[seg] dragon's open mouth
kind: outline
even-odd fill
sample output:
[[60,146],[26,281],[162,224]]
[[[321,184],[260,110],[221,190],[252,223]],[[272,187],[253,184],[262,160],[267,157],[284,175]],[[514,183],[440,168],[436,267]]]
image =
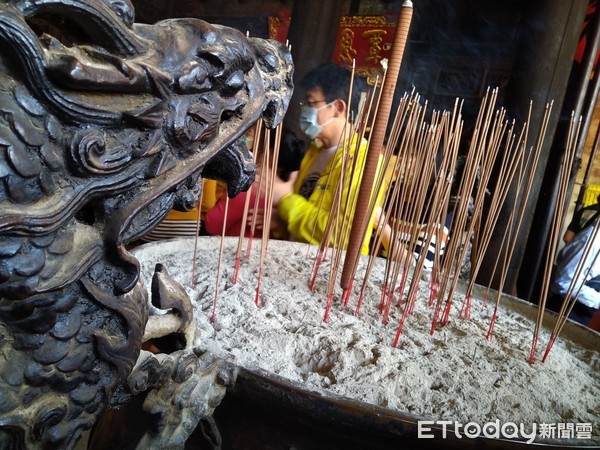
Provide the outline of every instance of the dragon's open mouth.
[[240,138],[225,150],[218,153],[207,163],[203,171],[203,177],[218,180],[227,183],[228,194],[231,198],[237,195],[241,192],[249,189],[255,178],[255,167],[251,156],[244,141]]

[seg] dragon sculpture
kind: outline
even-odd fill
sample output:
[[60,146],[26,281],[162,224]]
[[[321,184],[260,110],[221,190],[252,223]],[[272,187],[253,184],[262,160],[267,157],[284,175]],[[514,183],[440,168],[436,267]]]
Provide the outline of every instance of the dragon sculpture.
[[[291,97],[293,64],[288,49],[274,41],[247,38],[235,30],[194,19],[170,19],[151,25],[134,23],[134,10],[127,0],[0,0],[0,331],[0,448],[73,448],[82,435],[93,426],[101,412],[140,392],[160,387],[146,411],[161,418],[154,437],[167,427],[178,430],[179,442],[166,442],[165,447],[180,446],[201,416],[210,416],[224,391],[210,383],[215,380],[226,386],[229,374],[215,362],[203,362],[189,352],[151,356],[141,350],[149,314],[148,295],[139,280],[139,264],[126,247],[153,228],[173,208],[192,208],[201,196],[201,175],[226,181],[230,197],[249,187],[254,177],[253,161],[242,140],[244,132],[260,118],[273,128],[281,121]],[[184,396],[193,397],[192,392],[202,391],[204,400],[194,408],[169,417],[164,410]],[[156,274],[156,295],[169,297],[175,291],[165,271]],[[152,432],[142,438],[142,444],[151,447]],[[163,297],[159,305],[170,305]]]

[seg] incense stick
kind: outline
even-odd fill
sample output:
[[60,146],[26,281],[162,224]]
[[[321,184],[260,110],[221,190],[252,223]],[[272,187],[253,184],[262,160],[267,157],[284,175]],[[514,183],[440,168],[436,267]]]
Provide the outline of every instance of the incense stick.
[[225,235],[227,218],[229,201],[229,197],[226,197],[224,213],[224,217],[221,236],[219,253],[215,286],[215,288],[211,318],[211,322],[215,322],[216,318],[216,308],[219,288],[220,278],[222,266],[222,260],[224,245],[224,239]]
[[201,208],[202,202],[204,195],[204,187],[203,185],[199,201],[197,205],[198,211],[196,218],[196,226],[194,244],[193,259],[192,263],[191,284],[191,289],[195,288],[195,282],[196,262],[197,256],[198,242],[201,224]]
[[[450,208],[449,199],[462,131],[462,123],[457,100],[453,113],[433,111],[430,123],[425,122],[427,103],[420,105],[417,97],[407,97],[394,120],[390,141],[394,141],[391,148],[386,147],[381,158],[386,165],[392,159],[394,148],[399,140],[398,157],[394,162],[394,169],[398,171],[398,181],[384,193],[389,206],[382,214],[378,225],[389,223],[392,231],[382,298],[382,320],[385,324],[398,287],[399,292],[398,306],[404,307],[392,346],[396,346],[408,316],[414,306],[415,296],[430,245],[435,241],[435,278],[440,284],[432,325],[432,333],[437,323],[447,321],[459,273],[467,248],[468,240],[474,235],[477,240],[473,252],[473,267],[461,316],[468,317],[470,305],[468,301],[500,213],[516,177],[515,205],[519,203],[519,211],[513,206],[501,247],[503,256],[500,278],[502,289],[515,245],[511,230],[517,231],[523,217],[549,115],[547,108],[536,150],[528,155],[524,163],[529,119],[517,136],[514,132],[515,122],[505,121],[505,109],[495,110],[498,90],[492,89],[483,98],[468,153],[465,169],[459,181],[457,200],[452,209],[452,225],[443,259],[440,254],[445,217]],[[345,152],[343,142],[338,146],[341,169],[339,180],[334,192],[331,210],[319,247],[318,258],[331,246],[332,253],[327,290],[327,304],[324,320],[328,319],[344,246],[351,231],[343,219],[348,210],[356,213],[355,202],[358,197],[350,193],[350,188],[361,174],[360,139],[367,122],[359,121],[358,139]],[[256,299],[258,305],[263,265],[269,241],[269,223],[272,212],[272,194],[281,129],[277,127],[274,156],[269,150],[270,132],[265,132],[263,161],[261,165],[267,173],[259,181],[266,184],[265,205]],[[569,292],[546,350],[545,359],[577,298]],[[568,164],[580,125],[572,124],[569,132],[568,147],[562,167],[560,194],[564,192]],[[376,175],[367,207],[369,218],[377,204],[377,194],[386,177],[383,172]],[[563,209],[558,201],[550,241],[556,241]],[[539,307],[530,361],[535,355],[543,307]],[[364,287],[375,259],[372,254],[368,264],[355,314],[359,313]],[[212,320],[215,316],[224,234],[223,228]],[[407,292],[404,298],[408,269],[412,264],[413,268]],[[497,174],[494,189],[490,188],[492,172]],[[319,262],[317,258],[311,282],[313,286]],[[381,245],[381,236],[376,235],[374,241],[377,248]],[[473,214],[468,221],[471,198]],[[249,208],[249,195],[245,207],[245,215]],[[400,257],[394,257],[401,249],[405,251]],[[488,188],[492,193],[491,198],[486,195]],[[342,298],[349,291],[346,286]],[[500,147],[504,152],[498,158]],[[402,234],[404,243],[397,238]],[[258,210],[255,206],[255,223]],[[441,162],[435,163],[439,154]],[[369,103],[375,103],[375,95]],[[495,321],[493,316],[490,331]]]

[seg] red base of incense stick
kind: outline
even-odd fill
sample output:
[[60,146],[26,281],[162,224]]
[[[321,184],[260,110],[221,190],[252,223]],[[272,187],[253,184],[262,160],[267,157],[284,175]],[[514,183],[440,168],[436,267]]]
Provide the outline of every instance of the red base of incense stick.
[[533,365],[535,362],[535,358],[537,347],[538,339],[537,335],[535,335],[533,341],[529,359],[528,361],[530,365]]
[[342,298],[342,303],[346,308],[348,305],[353,286],[353,280],[350,280],[348,287],[345,289],[343,289]]
[[384,283],[384,285],[382,287],[381,299],[379,309],[379,314],[382,315],[383,315],[385,307],[387,295],[387,283]]
[[486,337],[487,340],[491,340],[492,336],[493,336],[493,332],[497,316],[497,308],[496,308],[493,313],[488,330]]
[[313,292],[319,267],[320,267],[321,262],[323,259],[323,251],[316,256],[315,261],[312,268],[310,281],[309,282],[309,288],[310,292]]
[[441,311],[441,306],[442,305],[438,304],[435,309],[431,327],[430,331],[430,335],[433,335],[437,326],[439,320],[439,316]]
[[430,291],[429,304],[428,302],[429,307],[433,306],[433,304],[438,295],[440,284],[439,286],[439,282],[436,281],[431,283]]
[[467,319],[470,317],[471,305],[471,296],[470,294],[465,297],[459,316],[459,317],[463,319]]

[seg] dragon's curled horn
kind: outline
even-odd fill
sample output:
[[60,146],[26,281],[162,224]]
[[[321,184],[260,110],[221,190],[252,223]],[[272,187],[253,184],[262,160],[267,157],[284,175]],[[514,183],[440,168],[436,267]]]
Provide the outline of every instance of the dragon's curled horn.
[[99,108],[85,102],[81,97],[61,88],[51,79],[53,58],[56,51],[61,49],[61,43],[49,37],[49,49],[44,49],[42,42],[28,22],[38,14],[47,14],[64,15],[68,18],[77,20],[81,28],[92,36],[89,40],[102,42],[106,49],[124,57],[131,57],[144,52],[149,47],[144,39],[136,35],[113,10],[101,2],[76,0],[67,2],[63,1],[17,2],[13,5],[7,4],[0,12],[0,41],[4,43],[7,49],[14,54],[17,63],[26,75],[29,86],[35,93],[45,100],[66,118],[74,122],[91,122],[106,125],[117,124],[122,118],[122,111],[113,104],[112,107]]

